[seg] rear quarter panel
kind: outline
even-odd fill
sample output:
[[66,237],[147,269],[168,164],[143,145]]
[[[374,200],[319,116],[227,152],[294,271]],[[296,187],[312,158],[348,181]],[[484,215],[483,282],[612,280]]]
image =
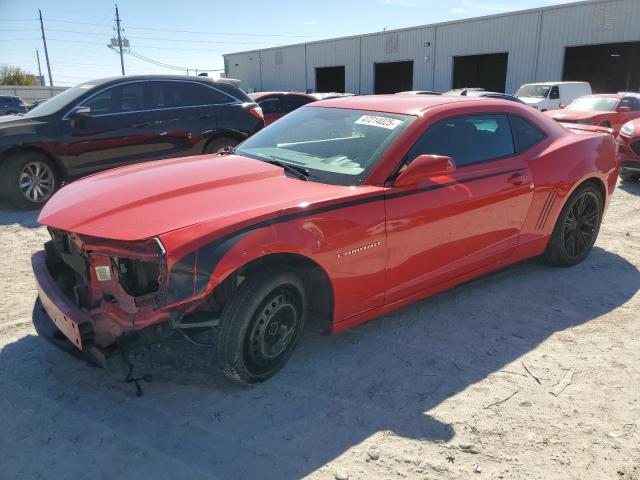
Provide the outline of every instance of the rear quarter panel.
[[522,232],[523,236],[537,237],[550,235],[560,212],[569,196],[584,182],[591,179],[597,179],[605,190],[605,212],[616,185],[619,168],[615,150],[615,141],[613,135],[587,132],[573,132],[568,130],[566,135],[561,136],[545,148],[530,164],[535,186],[535,193],[530,212]]

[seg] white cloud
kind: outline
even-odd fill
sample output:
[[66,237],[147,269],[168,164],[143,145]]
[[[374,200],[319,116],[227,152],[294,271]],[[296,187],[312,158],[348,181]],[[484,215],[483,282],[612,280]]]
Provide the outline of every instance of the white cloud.
[[318,22],[315,20],[308,20],[303,22],[304,25],[318,25]]

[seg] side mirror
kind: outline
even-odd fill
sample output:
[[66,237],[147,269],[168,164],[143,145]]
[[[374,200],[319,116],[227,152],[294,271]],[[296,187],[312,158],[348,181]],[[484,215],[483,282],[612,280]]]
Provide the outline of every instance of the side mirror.
[[411,185],[426,179],[439,176],[447,175],[454,171],[456,168],[453,158],[446,156],[423,154],[414,159],[398,176],[392,184],[397,187]]
[[91,118],[91,108],[89,107],[82,106],[78,107],[71,113],[70,118],[79,120],[82,119],[82,120]]
[[621,106],[616,110],[620,113],[626,113],[631,111],[631,108],[628,106]]

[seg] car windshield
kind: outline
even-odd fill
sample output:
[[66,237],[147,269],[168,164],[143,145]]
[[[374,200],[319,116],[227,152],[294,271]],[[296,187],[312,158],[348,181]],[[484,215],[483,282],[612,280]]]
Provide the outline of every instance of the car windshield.
[[615,98],[601,97],[584,97],[575,100],[566,107],[566,109],[571,110],[590,112],[591,111],[605,111],[609,112],[614,110],[619,101]]
[[68,106],[72,102],[84,94],[90,89],[94,87],[94,85],[85,83],[65,90],[44,102],[40,104],[24,115],[26,117],[33,117],[46,116],[55,113]]
[[542,98],[546,98],[548,94],[551,87],[550,85],[522,85],[518,90],[515,95],[518,97],[527,97]]
[[396,138],[415,117],[407,115],[338,108],[303,107],[287,115],[242,143],[236,150],[238,154],[265,161],[279,161],[309,171],[309,180],[338,185],[356,185],[361,183]]

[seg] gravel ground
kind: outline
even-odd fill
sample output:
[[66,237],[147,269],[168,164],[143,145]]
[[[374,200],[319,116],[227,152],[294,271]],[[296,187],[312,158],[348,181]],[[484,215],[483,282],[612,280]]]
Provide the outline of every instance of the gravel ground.
[[144,396],[136,397],[134,385],[124,381],[128,369],[123,359],[111,359],[108,371],[93,368],[59,351],[38,338],[29,323],[35,292],[29,261],[29,250],[39,247],[48,235],[35,224],[36,214],[0,209],[0,471],[2,478],[92,479],[131,478],[178,479],[230,478],[291,479],[305,477],[324,479],[414,478],[419,479],[640,479],[640,274],[640,185],[621,185],[613,199],[596,247],[586,262],[571,269],[552,269],[535,260],[436,296],[332,338],[312,330],[306,333],[290,364],[269,383],[252,389],[240,389],[209,373],[207,352],[175,341],[167,345],[143,348],[130,356],[136,374],[153,374],[151,383],[143,382]]

